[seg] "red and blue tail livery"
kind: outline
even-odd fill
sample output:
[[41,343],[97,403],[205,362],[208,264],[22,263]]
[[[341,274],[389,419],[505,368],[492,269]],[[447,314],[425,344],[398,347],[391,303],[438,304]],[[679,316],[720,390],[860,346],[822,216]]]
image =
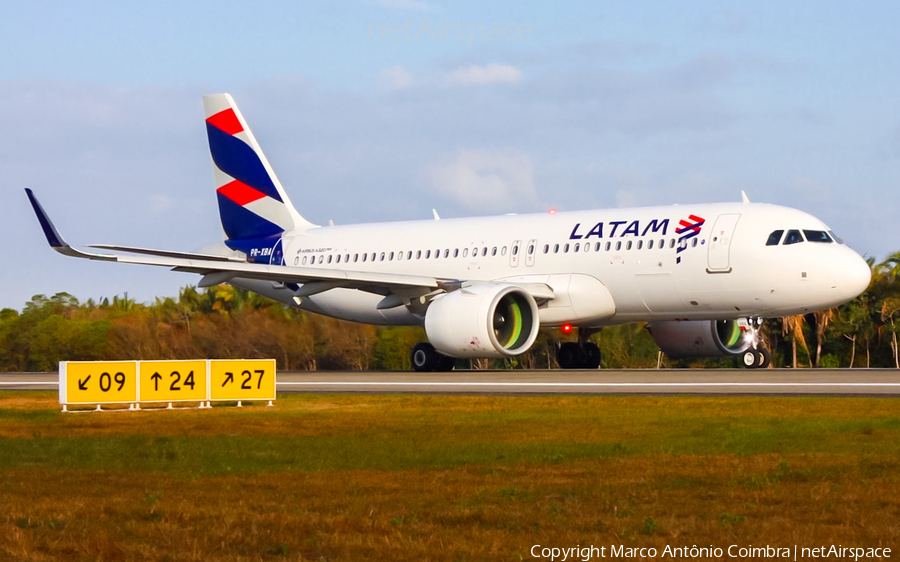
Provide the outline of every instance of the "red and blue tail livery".
[[281,235],[284,231],[304,230],[313,225],[301,217],[293,207],[288,197],[231,96],[227,94],[205,95],[203,99],[209,145],[212,158],[214,175],[221,221],[228,240],[262,239]]

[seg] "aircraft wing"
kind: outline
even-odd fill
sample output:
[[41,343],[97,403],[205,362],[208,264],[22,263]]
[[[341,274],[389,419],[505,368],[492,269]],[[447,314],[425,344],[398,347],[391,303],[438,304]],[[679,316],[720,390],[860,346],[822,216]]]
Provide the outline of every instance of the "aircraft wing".
[[144,254],[137,256],[89,252],[77,249],[66,243],[30,189],[25,189],[50,246],[63,255],[86,259],[168,267],[176,271],[204,274],[199,286],[209,286],[225,282],[236,277],[305,285],[297,291],[298,296],[306,296],[334,288],[355,288],[387,296],[394,293],[408,294],[413,293],[425,294],[443,289],[447,285],[458,285],[460,281],[423,276],[301,267],[289,267],[251,263],[220,256],[106,245],[99,245],[95,247]]
[[[66,243],[31,190],[25,189],[50,246],[56,251],[67,256],[94,260],[168,267],[175,271],[196,273],[204,276],[197,286],[208,287],[240,278],[270,281],[288,285],[295,284],[294,293],[296,297],[305,297],[336,288],[356,289],[384,296],[377,308],[386,309],[409,304],[412,299],[452,291],[481,281],[474,281],[390,273],[302,267],[288,267],[247,262],[235,257],[111,245],[96,245],[92,247],[139,254],[134,256],[83,251]],[[542,303],[555,298],[554,290],[546,284],[524,283],[511,283],[520,287]]]
[[304,267],[288,267],[247,262],[228,257],[109,245],[102,244],[94,247],[143,254],[138,256],[89,252],[77,249],[67,244],[51,221],[49,216],[30,189],[25,189],[28,197],[51,247],[61,254],[78,258],[169,267],[176,271],[182,271],[209,276],[214,273],[215,282],[201,283],[201,286],[223,283],[234,277],[303,284],[326,282],[330,287],[367,288],[382,287],[387,292],[394,288],[403,289],[419,288],[431,290],[440,289],[442,284],[456,282],[456,280],[412,275]]

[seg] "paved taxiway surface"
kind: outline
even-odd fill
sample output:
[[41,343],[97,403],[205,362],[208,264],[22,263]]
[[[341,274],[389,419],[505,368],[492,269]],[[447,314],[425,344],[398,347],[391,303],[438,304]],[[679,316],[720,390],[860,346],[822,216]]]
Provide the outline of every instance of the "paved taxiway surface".
[[[826,369],[728,370],[680,370],[515,371],[463,371],[423,374],[400,372],[282,372],[278,374],[277,391],[282,392],[334,393],[428,393],[451,394],[583,394],[588,395],[617,394],[802,395],[900,395],[900,369]],[[54,373],[0,373],[0,390],[25,389],[57,390],[58,375]]]

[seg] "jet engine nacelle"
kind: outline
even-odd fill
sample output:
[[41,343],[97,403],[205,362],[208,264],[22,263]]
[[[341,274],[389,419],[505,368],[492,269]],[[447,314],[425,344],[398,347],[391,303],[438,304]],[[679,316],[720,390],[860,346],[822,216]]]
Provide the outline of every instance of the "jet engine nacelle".
[[430,303],[425,316],[425,330],[431,344],[441,353],[458,358],[483,357],[499,358],[518,355],[528,350],[536,339],[540,324],[536,302],[530,294],[516,286],[499,284],[481,284],[462,288],[436,298]]
[[724,320],[720,321],[671,321],[653,322],[648,328],[653,338],[662,351],[673,357],[719,357],[739,355],[751,347],[752,340],[737,320]]

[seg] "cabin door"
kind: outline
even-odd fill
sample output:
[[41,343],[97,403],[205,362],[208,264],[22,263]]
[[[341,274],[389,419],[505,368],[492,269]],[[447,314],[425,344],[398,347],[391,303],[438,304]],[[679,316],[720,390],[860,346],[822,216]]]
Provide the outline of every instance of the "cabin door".
[[708,237],[709,242],[708,251],[708,273],[731,273],[730,258],[730,249],[736,225],[740,217],[740,214],[723,214],[717,218],[713,228]]

